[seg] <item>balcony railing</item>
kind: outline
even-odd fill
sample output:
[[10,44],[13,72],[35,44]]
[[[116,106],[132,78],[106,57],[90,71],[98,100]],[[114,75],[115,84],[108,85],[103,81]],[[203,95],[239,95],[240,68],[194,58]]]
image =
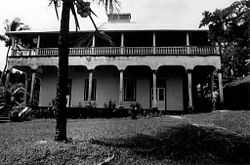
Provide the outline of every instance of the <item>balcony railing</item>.
[[[183,46],[184,47],[105,47],[83,48],[70,48],[69,56],[83,56],[87,55],[88,56],[92,55],[97,56],[117,56],[124,55],[135,56],[152,55],[156,56],[158,55],[162,56],[163,55],[169,56],[168,55],[204,55],[204,56],[209,55],[218,55],[218,49],[215,47],[197,47],[191,46],[187,47]],[[15,51],[13,52],[13,56],[57,56],[58,54],[58,48],[40,48],[36,49],[27,49]]]

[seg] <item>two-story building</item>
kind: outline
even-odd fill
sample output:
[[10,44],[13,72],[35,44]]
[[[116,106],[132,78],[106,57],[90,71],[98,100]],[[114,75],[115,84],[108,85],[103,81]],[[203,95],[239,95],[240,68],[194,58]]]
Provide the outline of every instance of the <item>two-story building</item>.
[[[105,104],[111,101],[120,106],[129,107],[131,103],[139,102],[144,109],[157,108],[160,110],[175,111],[182,111],[194,108],[196,100],[197,91],[201,82],[208,77],[213,81],[214,73],[218,73],[218,84],[220,96],[220,100],[223,101],[221,69],[221,60],[218,48],[211,45],[208,40],[208,31],[198,29],[168,29],[165,27],[155,27],[152,25],[143,25],[130,22],[130,14],[111,14],[109,17],[109,22],[100,27],[100,31],[104,31],[107,35],[111,37],[112,42],[107,41],[99,35],[95,35],[94,30],[84,30],[77,32],[70,32],[69,37],[70,39],[69,44],[70,48],[69,59],[69,71],[68,90],[68,107],[82,107],[91,102],[95,104],[97,108],[103,108]],[[9,32],[8,34],[13,40],[12,50],[13,50],[8,62],[8,69],[15,68],[23,71],[27,74],[26,87],[27,94],[26,99],[27,103],[31,102],[34,97],[39,97],[38,107],[47,107],[56,96],[56,92],[58,61],[58,49],[57,43],[59,31],[24,31],[22,32]],[[27,39],[32,42],[24,48],[18,50],[16,46],[20,39]],[[39,88],[39,94],[33,95],[34,88]],[[214,83],[210,83],[209,88],[213,91]]]

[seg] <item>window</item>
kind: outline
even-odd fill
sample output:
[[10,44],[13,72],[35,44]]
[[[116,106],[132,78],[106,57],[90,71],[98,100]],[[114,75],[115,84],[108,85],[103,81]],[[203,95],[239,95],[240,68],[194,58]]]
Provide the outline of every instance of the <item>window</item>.
[[[88,93],[89,83],[89,79],[85,79],[84,88],[84,101],[87,101],[88,99]],[[96,79],[93,79],[92,82],[92,87],[91,100],[96,100]]]
[[136,80],[130,79],[124,79],[124,101],[136,101]]

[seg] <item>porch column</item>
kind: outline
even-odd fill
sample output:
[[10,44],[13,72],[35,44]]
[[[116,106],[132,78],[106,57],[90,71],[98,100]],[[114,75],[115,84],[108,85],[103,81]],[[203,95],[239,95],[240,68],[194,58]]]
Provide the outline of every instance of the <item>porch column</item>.
[[123,103],[123,92],[124,90],[123,87],[124,89],[123,84],[123,72],[125,71],[121,70],[120,71],[120,80],[119,93],[119,105],[122,105]]
[[88,91],[88,102],[92,101],[91,100],[92,88],[92,86],[93,74],[93,70],[89,70],[89,78]]
[[218,70],[218,82],[219,90],[220,102],[223,106],[224,101],[223,88],[222,75],[222,71],[220,70]]
[[212,71],[211,76],[211,94],[212,106],[212,110],[215,110],[216,109],[215,105],[216,101],[214,97],[214,93],[213,95],[214,91],[214,71]]
[[[8,88],[10,77],[11,71],[7,71],[5,82],[5,88]],[[3,72],[2,74],[4,74]]]
[[156,35],[154,31],[153,34],[153,54],[156,54]]
[[33,70],[31,80],[31,87],[29,100],[29,104],[32,105],[33,95],[34,91],[34,87],[35,83],[36,74]]
[[193,109],[193,103],[192,88],[192,70],[187,70],[187,75],[188,73],[187,77],[188,75],[188,109],[192,111]]
[[24,100],[24,105],[26,106],[27,105],[27,101],[28,89],[28,73],[24,73],[25,77],[25,87]]
[[153,74],[153,98],[152,107],[155,108],[157,107],[157,98],[156,100],[157,95],[156,97],[157,93],[156,95],[157,91],[156,92],[157,88],[157,81],[156,72],[154,69]]
[[124,33],[121,33],[121,45],[120,43],[121,50],[121,54],[124,54]]

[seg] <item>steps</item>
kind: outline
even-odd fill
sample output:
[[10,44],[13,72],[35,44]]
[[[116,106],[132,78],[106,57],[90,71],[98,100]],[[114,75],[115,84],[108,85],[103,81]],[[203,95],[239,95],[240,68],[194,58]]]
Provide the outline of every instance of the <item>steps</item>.
[[0,123],[7,122],[11,121],[9,119],[9,108],[6,108],[5,104],[6,102],[6,97],[5,99],[6,93],[6,91],[4,87],[2,86],[0,86]]
[[5,109],[0,109],[0,123],[7,122],[11,121],[9,119],[9,110]]

